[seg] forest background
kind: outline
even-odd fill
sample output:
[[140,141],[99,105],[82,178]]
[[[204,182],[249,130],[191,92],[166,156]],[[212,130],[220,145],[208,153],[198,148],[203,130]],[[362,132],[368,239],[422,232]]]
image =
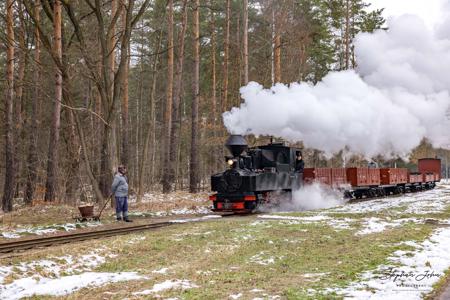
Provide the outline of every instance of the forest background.
[[[2,209],[6,212],[12,210],[15,201],[25,205],[38,201],[77,203],[81,200],[103,202],[108,195],[113,174],[119,164],[127,165],[131,189],[139,202],[146,191],[157,190],[167,193],[179,189],[188,189],[193,193],[208,188],[210,175],[224,168],[224,142],[227,136],[221,117],[222,113],[241,103],[239,88],[252,80],[269,87],[278,82],[319,81],[330,71],[356,68],[353,40],[358,33],[386,29],[382,9],[373,10],[368,2],[360,0],[42,0],[7,0],[0,3],[0,88],[4,102],[1,112],[0,168],[2,181]],[[410,166],[420,157],[439,155],[447,160],[449,153],[441,149],[433,149],[425,140],[411,155],[410,161],[375,159],[382,165]],[[343,162],[342,152],[328,160],[316,149],[303,149],[307,166],[340,166]],[[269,141],[267,137],[248,136],[251,145]],[[362,165],[368,163],[361,157],[354,156],[347,163]]]

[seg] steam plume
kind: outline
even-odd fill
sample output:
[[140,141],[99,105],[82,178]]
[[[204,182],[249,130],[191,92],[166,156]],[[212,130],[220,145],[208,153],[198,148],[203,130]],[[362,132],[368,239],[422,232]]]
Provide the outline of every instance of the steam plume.
[[289,85],[277,84],[269,89],[264,89],[259,83],[251,82],[240,90],[244,103],[239,107],[223,114],[225,125],[230,132],[236,134],[274,135],[292,141],[303,141],[305,146],[322,150],[327,154],[333,154],[345,148],[352,152],[371,157],[379,154],[387,156],[395,155],[406,156],[426,136],[434,146],[447,147],[450,142],[450,122],[447,115],[450,107],[450,33],[442,29],[431,32],[417,16],[406,15],[392,21],[388,31],[379,30],[372,34],[365,33],[357,36],[355,43],[358,68],[354,71],[331,72],[320,82],[315,85],[303,82]]

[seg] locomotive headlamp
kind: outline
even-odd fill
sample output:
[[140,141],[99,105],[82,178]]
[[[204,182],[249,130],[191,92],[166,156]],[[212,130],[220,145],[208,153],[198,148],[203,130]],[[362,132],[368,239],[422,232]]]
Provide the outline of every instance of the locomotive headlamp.
[[228,159],[227,162],[228,165],[231,166],[235,163],[234,162],[233,159]]

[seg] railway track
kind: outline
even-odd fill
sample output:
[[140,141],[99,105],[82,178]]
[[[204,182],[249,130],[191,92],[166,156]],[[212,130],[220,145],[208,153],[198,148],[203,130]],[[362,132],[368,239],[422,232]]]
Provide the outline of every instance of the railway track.
[[86,232],[81,232],[36,238],[0,243],[0,253],[7,253],[41,247],[46,247],[61,244],[99,238],[107,237],[131,233],[156,229],[169,226],[175,224],[172,222],[160,222],[158,223],[154,223],[130,226],[115,228],[104,229]]

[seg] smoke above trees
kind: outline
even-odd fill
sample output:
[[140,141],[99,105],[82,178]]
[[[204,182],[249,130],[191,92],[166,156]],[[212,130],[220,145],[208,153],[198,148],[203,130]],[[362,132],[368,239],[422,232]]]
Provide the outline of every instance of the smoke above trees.
[[318,149],[329,155],[345,150],[351,153],[361,154],[369,158],[377,155],[392,156],[405,156],[426,137],[436,147],[449,147],[450,133],[450,122],[448,116],[450,108],[450,78],[448,74],[450,70],[450,35],[443,27],[432,30],[428,29],[420,18],[409,14],[390,21],[389,30],[378,30],[373,33],[363,33],[358,35],[354,41],[357,64],[357,69],[331,72],[315,85],[307,82],[284,84],[279,83],[268,89],[255,82],[251,82],[240,89],[243,102],[239,108],[235,107],[223,115],[225,125],[230,133],[239,134],[272,135],[291,141],[302,141],[306,147]]

